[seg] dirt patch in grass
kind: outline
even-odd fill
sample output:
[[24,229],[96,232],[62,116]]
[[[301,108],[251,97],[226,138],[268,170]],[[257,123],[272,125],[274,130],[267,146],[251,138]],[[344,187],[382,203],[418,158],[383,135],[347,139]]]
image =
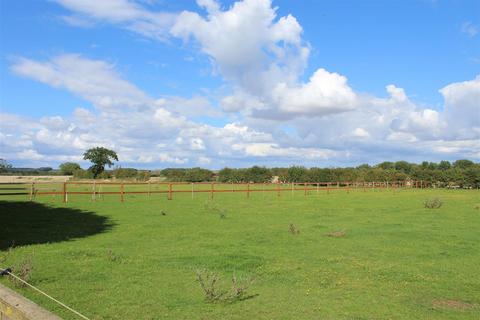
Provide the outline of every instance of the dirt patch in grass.
[[446,299],[438,299],[440,300],[436,300],[432,301],[432,306],[436,308],[452,309],[453,310],[466,311],[471,310],[475,307],[474,305],[460,300]]
[[326,236],[337,238],[343,237],[346,236],[346,232],[342,230],[338,231],[331,232],[326,234]]

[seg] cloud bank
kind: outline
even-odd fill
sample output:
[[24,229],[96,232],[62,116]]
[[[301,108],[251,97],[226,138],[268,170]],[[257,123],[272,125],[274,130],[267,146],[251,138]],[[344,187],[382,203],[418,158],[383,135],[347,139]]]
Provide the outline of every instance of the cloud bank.
[[[67,91],[91,104],[94,108],[76,108],[70,117],[47,117],[40,119],[28,119],[12,114],[1,114],[0,144],[3,158],[20,159],[36,164],[56,163],[64,161],[79,161],[81,153],[87,148],[100,145],[116,149],[123,164],[152,167],[201,165],[216,168],[228,165],[243,166],[255,164],[274,165],[302,164],[307,165],[340,165],[401,159],[409,160],[470,158],[480,160],[480,76],[438,88],[444,99],[443,109],[424,108],[412,101],[404,90],[392,84],[385,85],[386,97],[379,97],[363,92],[357,92],[349,85],[347,76],[320,67],[302,82],[310,52],[310,45],[302,36],[303,28],[293,15],[279,16],[269,0],[246,0],[237,2],[227,9],[212,0],[198,0],[199,12],[185,11],[179,13],[153,12],[138,3],[130,1],[88,1],[58,0],[57,2],[70,11],[65,21],[75,19],[89,22],[91,27],[100,22],[109,23],[139,35],[160,41],[180,41],[193,51],[198,51],[210,59],[213,72],[222,77],[228,92],[214,100],[201,96],[187,97],[151,96],[122,76],[114,64],[73,53],[57,55],[44,62],[21,56],[12,61],[11,71],[19,76]],[[224,119],[225,125],[215,126],[195,119],[198,115],[207,115]]]

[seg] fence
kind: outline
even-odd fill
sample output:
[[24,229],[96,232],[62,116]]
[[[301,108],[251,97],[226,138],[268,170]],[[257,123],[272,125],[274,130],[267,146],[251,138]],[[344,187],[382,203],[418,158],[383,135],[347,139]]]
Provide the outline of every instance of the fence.
[[127,195],[138,195],[143,194],[149,196],[156,194],[165,194],[168,200],[172,200],[175,194],[191,193],[192,197],[197,193],[208,193],[213,200],[215,193],[244,193],[248,199],[252,193],[265,192],[275,192],[279,196],[287,191],[292,193],[300,191],[305,195],[313,191],[317,192],[324,191],[328,193],[332,190],[344,190],[348,192],[353,189],[357,190],[378,189],[423,188],[427,186],[421,181],[369,182],[330,182],[260,183],[229,183],[207,182],[192,183],[178,182],[98,182],[94,181],[84,182],[68,182],[37,182],[14,184],[0,184],[0,196],[13,195],[26,195],[29,200],[33,200],[38,196],[60,196],[63,202],[68,202],[68,197],[74,195],[91,195],[93,200],[105,195],[117,195],[122,203]]

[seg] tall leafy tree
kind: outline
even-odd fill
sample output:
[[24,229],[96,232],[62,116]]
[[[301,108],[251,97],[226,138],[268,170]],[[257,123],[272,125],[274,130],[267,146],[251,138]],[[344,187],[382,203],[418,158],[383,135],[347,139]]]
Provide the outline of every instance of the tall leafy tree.
[[87,150],[84,155],[83,159],[91,161],[94,164],[88,169],[93,172],[95,178],[104,171],[106,165],[110,167],[114,165],[113,160],[118,161],[118,157],[115,151],[102,147],[96,147]]

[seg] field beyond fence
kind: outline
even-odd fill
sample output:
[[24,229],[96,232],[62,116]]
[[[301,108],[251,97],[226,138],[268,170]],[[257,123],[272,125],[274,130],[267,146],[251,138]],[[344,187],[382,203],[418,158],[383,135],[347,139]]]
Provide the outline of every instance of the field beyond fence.
[[312,193],[324,192],[328,193],[333,190],[343,190],[347,192],[351,190],[386,189],[424,188],[429,186],[422,181],[368,182],[318,182],[266,183],[229,183],[207,182],[190,183],[184,182],[123,182],[69,181],[67,182],[41,182],[19,183],[0,183],[0,196],[18,196],[25,195],[29,200],[33,200],[38,196],[49,196],[58,197],[64,202],[68,202],[69,197],[80,195],[91,195],[93,200],[101,199],[105,196],[118,196],[119,201],[124,201],[128,195],[144,195],[148,197],[156,195],[165,195],[168,200],[173,200],[176,194],[190,193],[193,199],[196,193],[207,193],[213,199],[216,193],[238,193],[243,194],[248,198],[253,193],[261,193],[272,192],[278,195],[289,192],[294,193],[302,192],[305,196]]

